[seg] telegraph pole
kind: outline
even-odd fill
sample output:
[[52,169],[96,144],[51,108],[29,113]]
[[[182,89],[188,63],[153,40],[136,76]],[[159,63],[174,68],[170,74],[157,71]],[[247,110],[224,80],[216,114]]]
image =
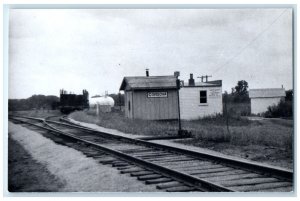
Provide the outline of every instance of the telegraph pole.
[[212,75],[203,75],[199,77],[196,78],[201,78],[201,82],[203,82],[204,77],[205,78],[207,83],[208,81],[208,77],[212,77]]
[[201,82],[203,82],[203,78],[205,77],[201,76],[196,78],[201,78]]
[[178,79],[178,75],[176,80],[177,92],[178,106],[178,122],[179,128],[178,135],[179,133],[179,136],[182,131],[181,123],[180,112],[180,100],[179,96],[180,84],[180,80]]

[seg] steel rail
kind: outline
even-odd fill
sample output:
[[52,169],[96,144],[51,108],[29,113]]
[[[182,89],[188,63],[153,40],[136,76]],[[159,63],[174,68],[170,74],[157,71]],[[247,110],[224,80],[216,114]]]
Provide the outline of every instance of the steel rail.
[[184,183],[191,187],[193,187],[201,191],[222,192],[233,192],[233,190],[206,180],[202,179],[174,170],[156,164],[140,159],[134,157],[98,144],[90,141],[86,140],[80,138],[58,130],[59,129],[47,128],[44,126],[37,125],[33,123],[17,119],[11,117],[11,119],[24,123],[52,132],[60,134],[73,140],[81,142],[93,147],[101,150],[122,159],[139,165],[146,169],[148,169],[158,173],[162,175]]
[[[75,125],[77,124],[70,121],[65,118],[59,118],[63,121],[68,123],[63,123],[55,121],[49,120],[45,120],[48,122],[60,125],[63,125],[72,128],[76,128],[92,132],[97,132],[95,133],[100,134],[103,136],[109,136],[116,139],[121,139],[132,142],[138,144],[161,149],[166,149],[173,152],[192,156],[198,159],[204,159],[208,160],[217,161],[223,164],[229,165],[236,168],[241,168],[245,170],[268,174],[291,181],[293,181],[294,176],[293,171],[283,168],[275,167],[262,164],[258,164],[253,162],[243,161],[239,161],[235,159],[218,156],[206,153],[197,152],[195,151],[182,149],[177,147],[159,144],[152,142],[146,141],[139,139],[134,139],[129,137],[110,134],[108,133],[101,132],[97,130],[80,125]],[[25,117],[24,118],[35,120],[41,120],[41,118]],[[17,116],[22,117],[23,116]]]
[[[230,165],[231,167],[240,168],[250,171],[253,171],[259,173],[265,173],[281,178],[287,179],[292,182],[294,177],[293,171],[282,168],[265,165],[246,161],[240,161],[235,159],[218,156],[206,153],[202,153],[190,150],[187,150],[176,147],[154,143],[154,142],[145,141],[140,139],[135,139],[128,137],[116,135],[111,134],[98,131],[94,129],[79,125],[76,124],[64,118],[59,118],[63,121],[68,123],[63,123],[55,121],[47,120],[46,121],[51,123],[58,124],[70,127],[70,128],[74,127],[80,129],[92,132],[95,132],[104,136],[109,136],[116,139],[123,139],[127,141],[133,142],[136,144],[145,145],[149,147],[153,147],[163,149],[167,149],[174,152],[178,153],[185,154],[192,156],[198,159],[203,159],[217,161],[223,164]],[[23,117],[25,118],[35,120],[41,120],[41,118],[27,117]],[[23,116],[17,116],[22,117]]]
[[[76,125],[72,122],[70,122],[74,125],[62,124],[69,127],[74,127],[85,130],[95,132],[102,135],[107,136],[113,137],[117,139],[122,139],[130,141],[136,143],[134,144],[139,144],[162,149],[166,149],[177,153],[189,155],[194,157],[198,159],[204,159],[208,160],[217,161],[223,164],[229,165],[236,168],[241,168],[246,170],[255,172],[269,174],[281,178],[287,179],[292,182],[294,176],[293,171],[283,168],[270,166],[262,164],[258,164],[253,162],[247,161],[239,161],[235,159],[222,157],[223,156],[218,156],[206,153],[203,153],[171,146],[159,144],[157,143],[136,139],[131,138],[123,136],[119,136],[102,132],[86,127],[80,125]],[[61,124],[61,122],[51,121],[47,121],[56,124]],[[67,122],[69,120],[63,119],[63,121]]]

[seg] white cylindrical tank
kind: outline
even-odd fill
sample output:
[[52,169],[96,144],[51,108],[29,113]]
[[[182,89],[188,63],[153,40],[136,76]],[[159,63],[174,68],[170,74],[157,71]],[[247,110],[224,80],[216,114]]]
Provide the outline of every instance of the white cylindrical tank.
[[101,96],[103,97],[98,97],[90,98],[89,103],[90,101],[90,108],[95,109],[96,109],[96,113],[99,114],[99,111],[104,112],[111,112],[111,107],[113,107],[115,102],[114,102],[113,98],[112,98],[108,96]]

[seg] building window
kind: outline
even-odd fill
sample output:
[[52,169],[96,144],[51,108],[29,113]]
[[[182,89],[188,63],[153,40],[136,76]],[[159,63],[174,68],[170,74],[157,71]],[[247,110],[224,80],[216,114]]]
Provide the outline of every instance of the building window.
[[128,111],[130,111],[130,101],[128,101]]
[[200,103],[207,103],[207,91],[206,90],[204,91],[200,91]]

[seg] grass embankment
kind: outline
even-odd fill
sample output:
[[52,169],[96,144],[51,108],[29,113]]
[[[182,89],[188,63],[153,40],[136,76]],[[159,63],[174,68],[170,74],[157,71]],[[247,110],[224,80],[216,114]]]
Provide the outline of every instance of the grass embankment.
[[[286,123],[287,120],[277,120],[274,124],[273,120],[251,121],[245,118],[229,118],[229,133],[226,126],[226,119],[222,116],[212,118],[207,118],[191,121],[182,121],[182,128],[192,132],[193,140],[195,144],[199,141],[216,142],[220,143],[224,142],[236,145],[260,145],[278,147],[286,149],[291,149],[292,145],[293,123]],[[137,119],[133,120],[124,117],[124,114],[119,112],[105,113],[96,116],[89,112],[76,112],[71,114],[71,118],[80,121],[92,123],[108,128],[116,129],[123,132],[135,134],[157,136],[173,136],[177,135],[178,125],[177,121],[150,121]]]
[[177,135],[178,125],[177,121],[151,121],[136,119],[133,120],[125,117],[124,113],[118,111],[109,113],[102,113],[97,117],[93,112],[89,111],[85,112],[79,111],[71,114],[70,113],[70,117],[78,121],[96,124],[103,127],[108,128],[115,129],[125,133],[137,134],[138,135],[161,136],[174,136],[176,133]]
[[250,120],[238,118],[234,119],[234,118],[229,119],[229,133],[226,126],[226,120],[222,117],[217,118],[208,118],[200,120],[188,122],[185,122],[185,129],[192,131],[194,138],[206,141],[219,142],[227,142],[234,145],[258,145],[273,146],[282,148],[286,148],[290,149],[292,145],[292,139],[293,129],[292,124],[284,123],[275,123],[271,120],[250,121]]
[[[224,118],[216,119],[205,119],[196,121],[186,122],[185,129],[191,130],[193,134],[193,139],[189,139],[182,141],[182,143],[214,150],[226,154],[240,157],[252,160],[292,169],[293,165],[293,121],[280,119],[265,119],[257,121],[252,121],[245,119],[229,119],[229,134],[226,128],[226,123],[224,122]],[[196,122],[199,126],[195,126]]]

